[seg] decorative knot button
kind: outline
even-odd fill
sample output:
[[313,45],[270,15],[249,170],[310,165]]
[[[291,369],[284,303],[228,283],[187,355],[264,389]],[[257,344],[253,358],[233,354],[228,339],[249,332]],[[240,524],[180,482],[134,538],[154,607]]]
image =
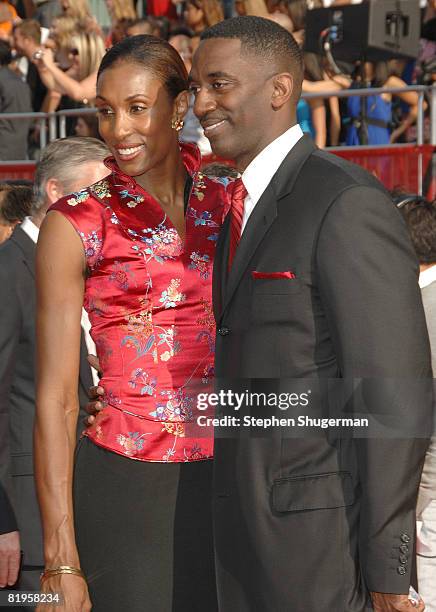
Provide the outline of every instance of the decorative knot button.
[[222,336],[226,336],[230,333],[230,329],[227,327],[222,327],[218,329],[218,333]]

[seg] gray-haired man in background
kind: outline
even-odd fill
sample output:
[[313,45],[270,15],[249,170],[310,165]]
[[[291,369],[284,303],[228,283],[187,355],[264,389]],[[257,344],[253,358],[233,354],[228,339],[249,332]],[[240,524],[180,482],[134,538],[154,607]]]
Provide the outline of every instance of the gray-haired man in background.
[[[9,521],[9,525],[17,524],[17,530],[0,533],[0,587],[11,586],[16,582],[21,548],[24,554],[18,585],[19,590],[39,590],[39,575],[44,565],[41,526],[33,479],[33,459],[32,444],[35,391],[35,300],[34,269],[35,246],[38,238],[39,228],[50,205],[66,194],[80,190],[101,179],[109,173],[102,160],[109,154],[104,144],[95,139],[74,137],[54,141],[44,151],[36,171],[34,190],[35,194],[30,217],[17,227],[9,240],[0,247],[0,392],[0,479],[6,491],[6,496],[0,496],[0,516],[5,516],[12,506],[15,521]],[[81,406],[86,403],[86,390],[92,383],[91,372],[86,360],[86,352],[93,352],[83,341],[79,387]]]

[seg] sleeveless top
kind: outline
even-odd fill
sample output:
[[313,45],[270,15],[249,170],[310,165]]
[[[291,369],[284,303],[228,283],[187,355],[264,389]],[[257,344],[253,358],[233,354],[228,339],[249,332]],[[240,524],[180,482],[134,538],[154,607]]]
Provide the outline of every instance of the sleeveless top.
[[313,127],[311,114],[311,110],[310,106],[306,100],[302,98],[300,98],[297,105],[297,120],[303,132],[310,134],[312,138],[315,138],[315,132]]
[[186,171],[193,179],[185,216],[186,234],[184,243],[159,204],[130,177],[120,171],[112,157],[104,161],[112,172],[108,177],[81,191],[63,198],[50,207],[69,219],[82,241],[88,270],[85,286],[84,306],[91,321],[91,335],[96,345],[102,372],[101,385],[104,389],[103,408],[92,426],[82,433],[99,446],[137,460],[165,462],[198,461],[213,456],[213,431],[196,423],[198,415],[197,394],[212,392],[215,329],[211,293],[213,260],[219,230],[228,208],[226,190],[228,179],[210,179],[199,172],[200,156],[195,145],[180,144]]
[[[361,145],[359,136],[358,129],[353,120],[361,118],[361,105],[366,104],[366,114],[368,121],[367,125],[368,145],[386,144],[390,144],[390,130],[389,125],[392,118],[392,105],[391,101],[384,100],[380,94],[360,98],[355,96],[349,97],[347,101],[348,115],[352,121],[347,130],[346,143],[348,146]],[[372,118],[381,124],[377,125],[371,123]]]

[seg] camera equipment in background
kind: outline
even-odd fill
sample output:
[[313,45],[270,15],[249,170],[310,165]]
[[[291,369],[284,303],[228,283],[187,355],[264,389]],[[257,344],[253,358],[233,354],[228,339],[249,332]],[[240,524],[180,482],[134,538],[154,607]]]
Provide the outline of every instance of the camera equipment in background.
[[306,16],[305,51],[325,55],[335,70],[335,60],[355,61],[363,58],[367,61],[379,61],[394,58],[417,58],[420,33],[420,10],[418,0],[373,0],[364,4],[309,10]]

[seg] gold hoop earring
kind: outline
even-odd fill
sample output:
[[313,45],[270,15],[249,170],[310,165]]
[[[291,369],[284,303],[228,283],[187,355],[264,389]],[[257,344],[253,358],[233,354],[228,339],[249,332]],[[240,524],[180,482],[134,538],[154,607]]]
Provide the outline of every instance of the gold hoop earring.
[[184,124],[184,120],[182,119],[177,118],[172,120],[171,127],[177,131],[179,131],[183,128]]

